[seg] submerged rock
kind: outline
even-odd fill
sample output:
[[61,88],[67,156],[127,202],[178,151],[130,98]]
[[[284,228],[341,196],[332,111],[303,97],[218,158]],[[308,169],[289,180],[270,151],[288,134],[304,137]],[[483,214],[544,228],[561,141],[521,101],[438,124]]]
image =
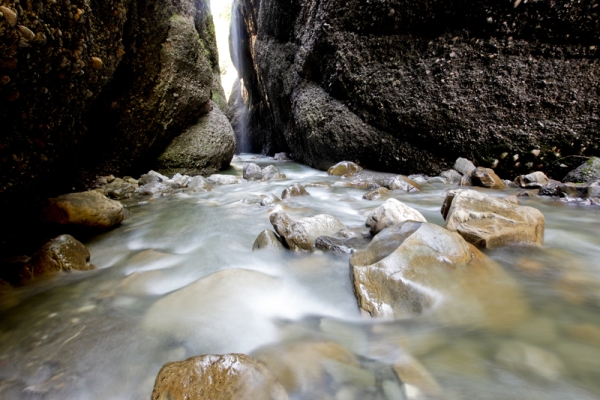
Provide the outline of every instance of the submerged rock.
[[121,223],[124,218],[124,210],[123,206],[120,202],[109,199],[99,191],[86,191],[88,192],[72,193],[63,195],[49,199],[46,206],[43,211],[42,216],[43,221],[65,226],[82,227],[100,229],[109,229]]
[[535,208],[517,205],[473,190],[460,189],[448,192],[441,211],[446,222],[445,226],[448,230],[457,232],[469,242],[479,247],[486,248],[493,248],[511,245],[541,245],[543,241],[545,222],[543,214]]
[[192,399],[235,400],[251,399],[264,400],[284,400],[288,399],[286,391],[264,364],[244,354],[235,354],[213,355],[209,354],[190,358],[184,361],[171,362],[164,365],[157,376],[151,399],[156,400],[183,400]]
[[579,183],[586,182],[594,180],[600,180],[600,158],[592,157],[584,163],[575,169],[571,171],[563,178],[563,182],[570,182]]
[[306,190],[304,186],[300,184],[297,183],[293,185],[286,188],[282,193],[282,199],[285,200],[286,198],[298,196],[305,196],[310,195]]
[[336,176],[351,176],[362,170],[363,168],[355,163],[348,161],[343,161],[336,164],[328,169],[328,174]]
[[479,167],[472,171],[471,176],[471,184],[474,186],[479,186],[494,189],[504,189],[506,186],[504,182],[497,176],[493,169],[487,168]]
[[389,199],[376,209],[369,215],[366,222],[366,226],[370,228],[371,235],[375,235],[383,229],[385,228],[407,220],[426,222],[426,220],[421,213],[414,209],[395,199]]
[[282,243],[280,239],[275,232],[270,230],[266,229],[259,234],[254,243],[252,249],[253,251],[263,249],[284,249],[284,245]]

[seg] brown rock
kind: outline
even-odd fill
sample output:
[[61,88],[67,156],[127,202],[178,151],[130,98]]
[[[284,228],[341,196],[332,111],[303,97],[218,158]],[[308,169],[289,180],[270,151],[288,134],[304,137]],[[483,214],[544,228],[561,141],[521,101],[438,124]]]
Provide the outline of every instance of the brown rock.
[[91,63],[92,69],[96,70],[102,68],[103,64],[103,60],[98,57],[91,57]]
[[35,33],[33,32],[28,28],[22,25],[18,25],[17,28],[25,40],[26,39],[27,41],[31,41],[35,39]]
[[383,229],[407,220],[426,222],[425,218],[421,213],[414,209],[395,199],[389,199],[371,213],[368,217],[365,225],[370,228],[370,234],[375,235]]
[[119,224],[124,218],[124,211],[123,206],[120,202],[109,199],[104,195],[97,191],[87,191],[89,192],[72,193],[59,196],[48,200],[48,204],[43,211],[42,218],[43,221],[57,224],[101,229],[109,229]]
[[282,400],[288,398],[287,393],[269,370],[261,363],[244,354],[227,354],[223,355],[205,355],[190,358],[184,361],[166,363],[161,369],[156,379],[151,400],[183,400],[200,399],[223,400],[249,399],[264,400]]
[[273,231],[266,229],[259,234],[254,243],[252,249],[253,251],[262,249],[266,248],[271,249],[283,249],[284,247],[279,238]]
[[380,187],[378,188],[373,190],[363,195],[363,199],[370,200],[374,200],[378,199],[389,192],[389,189],[388,189],[384,187]]
[[576,340],[588,345],[594,346],[600,348],[600,327],[592,324],[577,324],[579,325],[570,326],[566,328],[567,335]]
[[547,185],[549,181],[548,177],[541,171],[537,171],[526,175],[521,175],[515,178],[514,183],[522,188],[539,188],[543,187]]
[[282,207],[278,205],[273,210],[270,216],[270,221],[278,235],[284,239],[288,247],[293,251],[312,251],[313,248],[311,240],[303,225],[298,222],[293,220],[283,209]]
[[472,186],[478,186],[485,187],[493,189],[504,189],[506,186],[502,180],[497,176],[493,170],[489,168],[477,167],[471,174]]
[[13,27],[16,25],[17,21],[17,16],[16,12],[7,7],[3,6],[0,6],[0,11],[4,16],[4,17],[10,26]]
[[393,366],[394,371],[403,383],[416,387],[419,391],[428,396],[437,396],[442,394],[442,390],[436,380],[424,366],[408,354],[402,354],[396,361]]
[[336,176],[349,176],[354,175],[358,172],[362,170],[363,168],[356,164],[352,162],[348,161],[342,161],[333,166],[328,169],[328,174]]
[[286,188],[282,193],[282,199],[285,199],[290,197],[311,195],[305,190],[305,189],[303,185],[297,183],[293,185]]

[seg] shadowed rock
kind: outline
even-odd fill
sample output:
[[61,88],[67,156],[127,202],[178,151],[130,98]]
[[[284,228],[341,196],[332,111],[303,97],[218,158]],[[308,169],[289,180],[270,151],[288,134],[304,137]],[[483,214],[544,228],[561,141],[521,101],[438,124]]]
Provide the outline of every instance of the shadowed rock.
[[271,230],[265,229],[259,234],[254,243],[252,249],[253,251],[263,249],[285,249],[279,237]]
[[109,229],[121,223],[124,218],[123,206],[120,202],[109,199],[99,191],[86,191],[88,192],[73,193],[62,195],[48,200],[48,205],[43,209],[42,219],[43,221],[61,225],[65,225],[101,229]]

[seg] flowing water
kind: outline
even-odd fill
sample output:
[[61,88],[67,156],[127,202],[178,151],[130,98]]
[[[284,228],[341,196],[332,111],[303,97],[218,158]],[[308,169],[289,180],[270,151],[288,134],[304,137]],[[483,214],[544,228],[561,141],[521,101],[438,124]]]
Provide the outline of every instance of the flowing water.
[[[429,315],[395,321],[361,318],[351,284],[348,256],[317,251],[307,254],[251,249],[257,234],[270,227],[269,208],[258,204],[263,195],[281,195],[283,188],[294,183],[328,182],[332,187],[307,187],[311,195],[284,200],[288,212],[294,219],[320,213],[332,214],[349,227],[363,226],[369,212],[385,200],[363,201],[364,189],[335,186],[341,179],[299,164],[246,155],[242,157],[264,166],[274,163],[289,179],[216,187],[209,193],[181,194],[128,205],[133,215],[118,228],[87,242],[96,271],[65,273],[17,290],[13,306],[0,314],[0,399],[149,399],[157,372],[164,363],[201,354],[240,352],[255,355],[262,346],[321,341],[335,341],[357,357],[369,379],[337,377],[340,384],[332,394],[317,386],[291,394],[291,398],[382,399],[420,398],[414,387],[402,387],[388,368],[401,356],[412,355],[431,376],[424,380],[439,385],[436,399],[600,399],[600,243],[598,210],[576,208],[539,199],[524,200],[524,204],[539,208],[547,218],[544,249],[516,248],[488,252],[520,286],[532,310],[525,322],[507,332],[445,323]],[[449,185],[424,185],[421,193],[389,193],[395,198],[419,210],[430,222],[443,226],[440,208]],[[237,161],[227,173],[241,175],[242,161]],[[514,361],[515,348],[525,356]],[[511,308],[513,299],[498,299]],[[501,197],[513,192],[488,192]],[[491,289],[489,296],[502,296]],[[461,310],[468,319],[469,308]]]

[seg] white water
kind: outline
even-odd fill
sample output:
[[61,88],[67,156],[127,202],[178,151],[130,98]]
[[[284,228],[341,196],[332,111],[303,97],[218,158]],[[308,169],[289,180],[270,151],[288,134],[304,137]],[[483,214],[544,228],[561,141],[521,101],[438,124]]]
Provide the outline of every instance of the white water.
[[[263,166],[274,164],[289,177],[285,180],[216,187],[210,193],[175,196],[129,205],[133,216],[120,227],[87,243],[97,271],[63,274],[19,290],[15,305],[0,315],[0,399],[149,399],[157,372],[164,363],[206,353],[253,352],[261,346],[291,340],[324,339],[336,341],[366,362],[390,365],[404,350],[419,360],[439,383],[447,399],[595,399],[600,397],[600,344],[593,338],[573,335],[573,328],[585,324],[600,329],[599,302],[578,299],[579,294],[600,297],[600,246],[598,210],[573,208],[533,198],[525,203],[540,209],[546,217],[546,244],[543,250],[508,249],[489,252],[519,283],[535,311],[527,322],[512,332],[499,333],[486,330],[450,327],[426,317],[397,321],[366,320],[360,317],[349,277],[348,257],[326,253],[294,254],[289,252],[251,251],[255,237],[264,229],[270,228],[269,209],[255,203],[268,193],[280,196],[283,189],[293,183],[338,182],[342,179],[292,162],[278,162],[265,158],[253,161]],[[311,196],[287,199],[284,203],[293,219],[320,213],[332,214],[348,226],[363,226],[368,213],[383,202],[362,200],[363,189],[334,186],[327,188],[307,188]],[[565,372],[553,379],[547,380],[499,362],[497,355],[504,345],[516,340],[539,347],[559,358]],[[432,223],[444,225],[439,210],[449,185],[425,185],[422,192],[409,194],[393,192],[392,196],[420,211]],[[561,287],[557,276],[564,267],[585,278],[585,284],[574,291]],[[540,274],[523,273],[516,266],[525,258],[542,264],[548,272]],[[241,174],[242,161],[227,173]],[[370,397],[361,394],[360,398],[384,398],[381,390]],[[363,393],[352,383],[346,393]]]

